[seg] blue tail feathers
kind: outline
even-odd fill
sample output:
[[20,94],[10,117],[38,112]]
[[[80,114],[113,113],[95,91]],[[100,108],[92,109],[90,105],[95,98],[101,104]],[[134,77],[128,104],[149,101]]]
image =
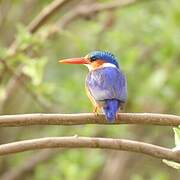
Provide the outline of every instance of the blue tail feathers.
[[106,99],[106,104],[104,108],[103,106],[103,108],[106,118],[109,122],[113,122],[115,120],[116,116],[117,113],[119,108],[120,104],[119,100],[115,99],[108,99],[107,101]]

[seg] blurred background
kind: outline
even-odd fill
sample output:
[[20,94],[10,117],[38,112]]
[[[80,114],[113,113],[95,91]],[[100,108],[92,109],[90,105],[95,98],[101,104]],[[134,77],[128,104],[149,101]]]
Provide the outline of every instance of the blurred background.
[[[92,112],[92,106],[85,94],[84,85],[85,78],[88,71],[85,66],[78,66],[58,64],[58,59],[82,56],[94,50],[105,50],[110,51],[118,57],[120,64],[128,79],[128,101],[125,112],[150,112],[176,114],[180,114],[180,0],[174,0],[138,0],[82,0],[54,0],[37,1],[33,0],[0,0],[0,114],[36,113],[40,112],[49,113],[69,113]],[[0,158],[0,179],[9,180],[20,179],[27,180],[31,179],[40,180],[50,179],[55,180],[140,180],[180,180],[180,175],[178,171],[167,166],[160,160],[141,154],[106,150],[76,149],[70,150],[58,149],[29,152],[6,156]],[[92,125],[71,126],[40,126],[12,128],[0,128],[0,144],[26,139],[53,136],[70,136],[74,135],[122,138],[142,141],[170,148],[174,147],[174,141],[172,128],[155,126],[118,125],[114,126]],[[51,14],[47,13],[59,2],[59,6]],[[42,16],[48,16],[42,20]]]

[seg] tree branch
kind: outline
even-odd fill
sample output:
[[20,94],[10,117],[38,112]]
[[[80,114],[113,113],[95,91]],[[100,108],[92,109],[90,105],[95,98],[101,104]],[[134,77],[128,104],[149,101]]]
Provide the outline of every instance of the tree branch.
[[47,19],[48,19],[62,7],[65,3],[69,2],[69,0],[54,0],[54,1],[43,9],[39,14],[28,26],[28,30],[32,33],[33,33],[41,26],[45,23]]
[[154,157],[159,158],[171,160],[180,163],[180,151],[174,151],[170,149],[154,145],[141,142],[134,141],[122,139],[103,138],[99,138],[81,137],[75,136],[73,137],[50,137],[37,139],[20,141],[2,145],[0,145],[0,155],[6,155],[14,153],[22,152],[32,150],[50,148],[95,148],[106,149],[119,150],[135,152],[146,154]]
[[91,124],[109,124],[107,125],[114,124],[133,124],[154,125],[175,126],[176,126],[180,125],[180,116],[174,115],[163,114],[143,113],[122,113],[118,114],[116,121],[113,123],[108,123],[106,119],[105,121],[104,115],[100,114],[98,116],[91,113],[83,113],[81,114],[32,114],[10,115],[4,115],[0,116],[0,127],[22,126],[37,125],[70,125]]
[[[83,5],[79,5],[71,11],[70,11],[63,16],[59,21],[59,22],[56,23],[58,28],[62,29],[64,28],[77,18],[80,17],[82,18],[90,15],[94,15],[95,13],[99,13],[103,11],[109,11],[120,8],[132,5],[135,3],[142,1],[143,0],[128,0],[124,1],[120,0],[118,0],[108,3],[94,3],[90,5],[91,4]],[[59,30],[57,29],[55,29],[55,32]]]
[[[67,3],[71,1],[69,0],[55,0],[53,1],[41,10],[40,12],[27,26],[28,31],[33,34],[34,33],[41,27],[44,25],[47,20],[51,17],[61,8]],[[18,45],[16,40],[14,40],[10,46],[9,49],[9,56],[7,58],[11,57],[15,55],[17,51]]]

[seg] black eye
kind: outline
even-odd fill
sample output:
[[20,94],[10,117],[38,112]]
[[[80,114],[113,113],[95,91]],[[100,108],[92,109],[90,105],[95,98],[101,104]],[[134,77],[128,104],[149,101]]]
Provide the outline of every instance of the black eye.
[[98,59],[94,56],[93,55],[90,59],[91,62],[96,61]]

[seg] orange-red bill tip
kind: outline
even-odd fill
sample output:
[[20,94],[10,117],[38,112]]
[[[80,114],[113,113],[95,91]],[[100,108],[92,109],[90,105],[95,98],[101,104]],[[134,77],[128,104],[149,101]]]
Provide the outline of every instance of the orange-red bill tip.
[[58,62],[60,63],[69,64],[88,64],[88,62],[86,58],[82,57],[78,58],[74,58],[68,59],[59,60]]

